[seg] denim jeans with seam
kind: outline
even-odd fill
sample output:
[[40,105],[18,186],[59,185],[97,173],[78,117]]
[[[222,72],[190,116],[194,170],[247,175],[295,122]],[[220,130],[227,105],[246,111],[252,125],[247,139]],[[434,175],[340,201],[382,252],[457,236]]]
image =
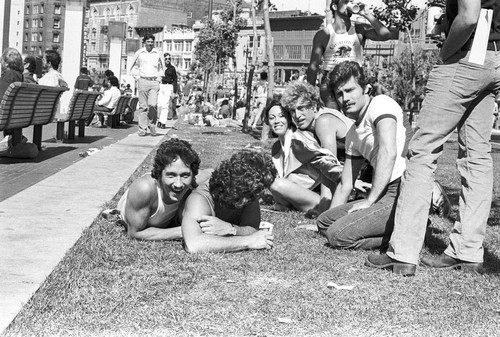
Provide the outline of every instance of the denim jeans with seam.
[[496,51],[487,51],[484,66],[468,62],[468,51],[459,51],[443,64],[436,65],[430,74],[426,89],[426,96],[421,109],[415,133],[409,145],[407,168],[403,176],[396,210],[394,231],[389,244],[388,256],[402,262],[417,264],[424,240],[432,190],[433,174],[436,169],[438,159],[442,153],[444,144],[455,130],[458,129],[458,152],[457,167],[461,176],[461,190],[459,200],[459,213],[450,236],[450,242],[444,253],[454,258],[471,262],[483,262],[483,242],[491,204],[493,179],[490,138],[492,117],[495,94],[500,89],[500,53]]
[[363,200],[360,200],[344,204],[329,210],[323,213],[318,217],[317,222],[318,229],[322,235],[326,236],[330,245],[334,248],[341,249],[357,249],[372,250],[386,247],[393,229],[394,221],[394,212],[400,184],[400,179],[396,179],[388,185],[382,197],[376,202],[368,208],[357,211],[349,214],[348,212],[354,204]]

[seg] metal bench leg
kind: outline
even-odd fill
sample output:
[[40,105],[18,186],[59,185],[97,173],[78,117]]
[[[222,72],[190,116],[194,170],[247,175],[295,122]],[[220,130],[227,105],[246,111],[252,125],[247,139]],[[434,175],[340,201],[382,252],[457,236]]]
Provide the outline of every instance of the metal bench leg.
[[14,146],[21,143],[22,141],[22,129],[18,128],[20,129],[13,129],[11,130],[12,140],[12,145]]
[[75,126],[76,121],[71,121],[69,122],[68,131],[68,139],[70,140],[74,140],[75,138]]
[[57,122],[56,135],[56,140],[61,141],[64,139],[64,122]]
[[78,132],[78,136],[79,138],[83,138],[85,133],[85,127],[86,119],[80,119],[79,121]]
[[42,134],[42,125],[36,125],[34,126],[33,135],[33,142],[37,147],[39,151],[41,150]]

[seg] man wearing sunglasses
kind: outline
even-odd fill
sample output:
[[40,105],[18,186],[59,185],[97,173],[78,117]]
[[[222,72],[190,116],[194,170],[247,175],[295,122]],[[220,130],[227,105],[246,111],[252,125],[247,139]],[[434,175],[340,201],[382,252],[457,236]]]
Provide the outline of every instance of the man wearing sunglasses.
[[165,53],[164,56],[165,66],[166,64],[164,75],[162,78],[158,100],[159,117],[158,126],[163,129],[165,129],[167,120],[171,120],[175,114],[175,100],[177,96],[178,91],[177,78],[177,73],[175,67],[171,63],[171,56],[169,53]]

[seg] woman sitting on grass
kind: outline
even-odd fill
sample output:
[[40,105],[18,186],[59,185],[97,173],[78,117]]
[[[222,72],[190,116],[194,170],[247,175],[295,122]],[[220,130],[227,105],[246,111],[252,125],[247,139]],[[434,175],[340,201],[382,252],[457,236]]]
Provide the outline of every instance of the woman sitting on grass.
[[270,249],[273,244],[273,236],[268,230],[259,230],[261,222],[259,199],[265,189],[269,188],[276,176],[276,171],[269,156],[255,151],[241,151],[232,155],[230,159],[222,161],[212,174],[208,183],[201,184],[186,200],[182,221],[182,233],[185,243],[185,248],[188,253],[207,252],[223,252],[238,251],[248,249]]
[[[273,162],[278,172],[278,176],[270,188],[275,201],[275,208],[279,210],[294,209],[301,211],[309,211],[319,206],[326,189],[333,193],[340,176],[342,166],[335,155],[328,150],[321,147],[311,132],[298,130],[292,122],[292,117],[289,111],[280,105],[278,101],[272,100],[264,112],[265,122],[270,125],[272,132],[279,138],[272,148],[272,156]],[[329,200],[325,200],[325,206]]]

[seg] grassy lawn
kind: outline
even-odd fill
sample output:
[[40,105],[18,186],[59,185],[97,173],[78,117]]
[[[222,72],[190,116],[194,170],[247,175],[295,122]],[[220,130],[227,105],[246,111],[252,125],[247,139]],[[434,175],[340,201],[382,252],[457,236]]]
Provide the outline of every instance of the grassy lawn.
[[[326,240],[317,233],[299,228],[315,222],[296,212],[280,213],[263,209],[263,219],[275,224],[275,247],[268,251],[249,251],[237,253],[188,255],[183,251],[182,242],[140,242],[129,240],[121,228],[111,221],[97,219],[83,235],[21,312],[7,331],[5,336],[333,336],[498,336],[500,329],[500,206],[497,201],[500,190],[500,153],[494,150],[495,172],[494,200],[486,238],[486,275],[466,274],[456,271],[440,271],[418,268],[416,277],[404,278],[388,272],[369,269],[363,265],[366,251],[337,251],[326,246]],[[271,148],[236,129],[189,127],[183,126],[176,135],[191,142],[202,158],[202,168],[212,167],[236,150],[249,146]],[[457,216],[459,177],[455,167],[457,144],[453,138],[447,144],[439,165],[438,178],[448,192],[453,204],[452,218]],[[453,219],[433,218],[425,254],[439,252],[446,246]],[[151,168],[149,158],[126,184]],[[352,291],[328,287],[329,282],[352,287]],[[123,188],[107,206],[114,206],[122,193]]]

